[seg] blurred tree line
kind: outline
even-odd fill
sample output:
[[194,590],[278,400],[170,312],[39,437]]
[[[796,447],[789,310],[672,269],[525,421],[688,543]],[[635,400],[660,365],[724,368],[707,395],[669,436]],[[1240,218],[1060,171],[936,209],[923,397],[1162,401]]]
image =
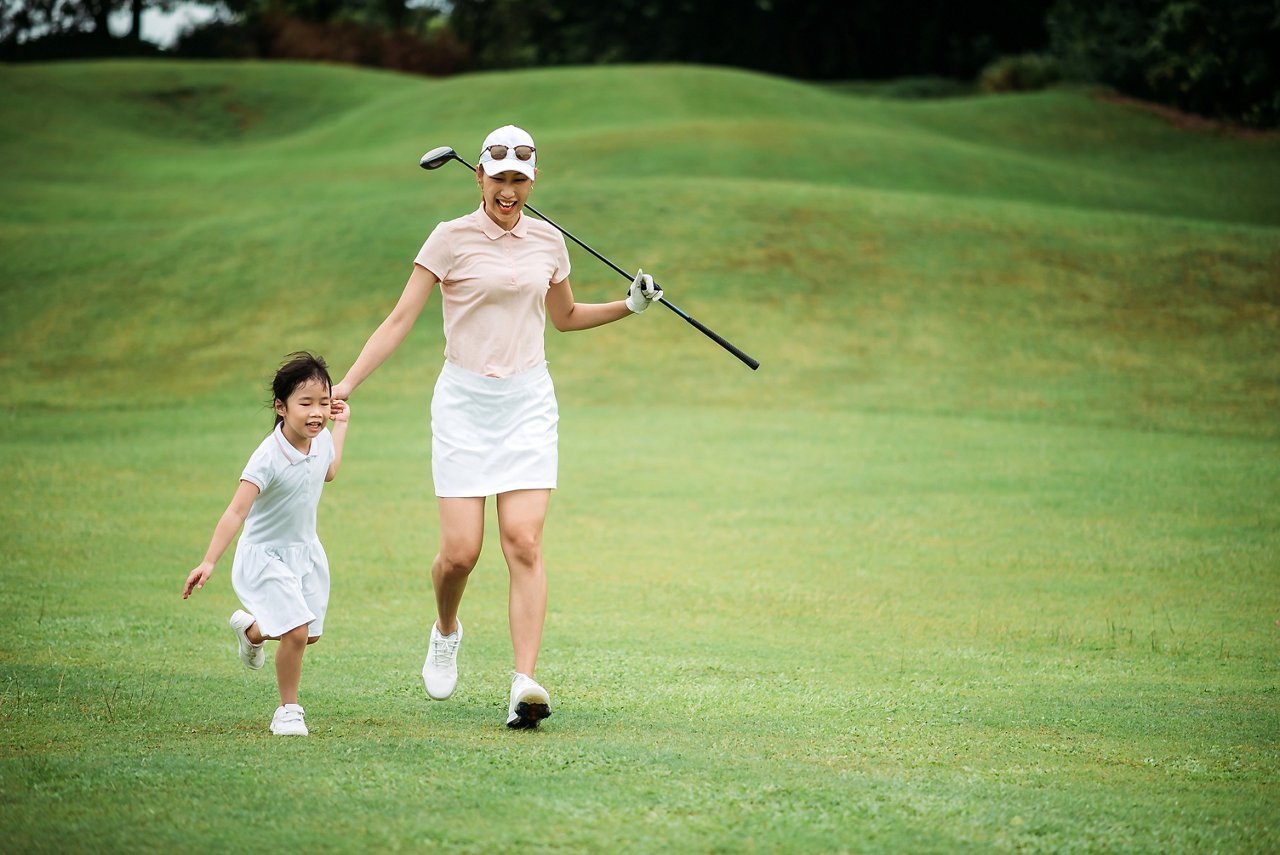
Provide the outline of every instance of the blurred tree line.
[[611,0],[453,0],[450,22],[463,42],[474,45],[476,62],[485,67],[579,64],[602,62],[690,62],[736,66],[807,79],[884,79],[906,76],[971,77],[997,55],[1042,47],[1046,38],[1045,15],[1053,0],[1023,0],[1019,3],[940,0],[857,0],[853,2],[792,0]]
[[[473,70],[625,62],[684,62],[729,65],[799,78],[826,80],[921,78],[974,81],[991,90],[1036,88],[1060,79],[1106,84],[1124,93],[1204,115],[1261,127],[1280,127],[1280,0],[969,0],[850,0],[846,2],[803,0],[539,0],[219,0],[220,16],[184,32],[168,54],[191,57],[294,58],[345,62],[439,75]],[[170,9],[177,0],[0,0],[0,61],[161,52],[140,38],[142,13],[146,8]],[[112,37],[106,20],[125,9],[132,26],[124,37]]]
[[1105,83],[1127,94],[1176,107],[1185,111],[1257,127],[1280,128],[1280,0],[1127,0],[1117,3],[1100,0],[1056,0],[1046,21],[1050,36],[1049,49],[1068,79]]

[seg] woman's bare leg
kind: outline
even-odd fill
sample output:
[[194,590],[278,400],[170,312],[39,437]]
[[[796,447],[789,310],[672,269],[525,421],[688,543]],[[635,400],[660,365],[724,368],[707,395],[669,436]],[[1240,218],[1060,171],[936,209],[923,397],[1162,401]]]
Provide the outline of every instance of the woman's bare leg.
[[540,645],[547,604],[547,581],[543,561],[542,543],[544,523],[549,503],[550,489],[514,491],[497,495],[497,512],[502,548],[509,570],[509,622],[517,672],[533,677]]
[[434,558],[431,571],[437,609],[437,626],[441,634],[450,635],[456,630],[458,610],[470,574],[477,562],[482,548],[484,525],[484,498],[438,498],[440,521],[440,551]]

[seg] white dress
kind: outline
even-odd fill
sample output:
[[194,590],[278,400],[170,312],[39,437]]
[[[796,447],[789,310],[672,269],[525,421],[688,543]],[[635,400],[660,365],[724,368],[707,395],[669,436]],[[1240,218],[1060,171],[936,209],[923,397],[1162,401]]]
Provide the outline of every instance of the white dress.
[[328,560],[316,532],[316,514],[327,471],[335,458],[332,437],[326,428],[313,439],[307,455],[288,444],[279,425],[254,451],[240,478],[257,486],[261,490],[249,513],[235,553],[232,570],[232,586],[247,612],[254,616],[264,636],[276,637],[305,623],[310,637],[321,636],[328,602],[330,579]]

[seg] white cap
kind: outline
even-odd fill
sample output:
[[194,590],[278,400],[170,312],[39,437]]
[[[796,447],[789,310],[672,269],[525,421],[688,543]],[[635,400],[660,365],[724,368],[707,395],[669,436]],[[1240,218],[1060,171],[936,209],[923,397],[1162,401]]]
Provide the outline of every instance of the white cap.
[[[514,148],[521,145],[534,146],[534,140],[526,131],[511,124],[493,131],[485,138],[479,160],[486,174],[492,177],[506,171],[515,171],[523,174],[531,180],[535,180],[536,151],[527,162],[515,157]],[[509,150],[506,159],[499,161],[493,159],[488,148],[494,145],[507,145]]]

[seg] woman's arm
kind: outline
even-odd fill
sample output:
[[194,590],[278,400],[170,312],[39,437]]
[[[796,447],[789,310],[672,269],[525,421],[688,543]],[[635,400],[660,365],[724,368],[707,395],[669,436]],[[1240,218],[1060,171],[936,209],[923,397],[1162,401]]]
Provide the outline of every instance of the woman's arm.
[[240,529],[259,492],[259,488],[251,482],[242,480],[230,504],[220,518],[203,561],[191,571],[186,581],[182,595],[184,599],[188,598],[194,589],[202,588],[212,573],[216,564]]
[[332,399],[344,400],[395,351],[407,336],[427,302],[434,287],[438,281],[435,275],[425,268],[415,264],[413,272],[409,278],[398,302],[392,311],[366,342],[358,358],[341,381],[333,386]]
[[568,277],[551,285],[546,297],[546,305],[549,318],[556,329],[563,332],[589,329],[619,320],[632,314],[625,300],[598,304],[579,304],[575,303]]

